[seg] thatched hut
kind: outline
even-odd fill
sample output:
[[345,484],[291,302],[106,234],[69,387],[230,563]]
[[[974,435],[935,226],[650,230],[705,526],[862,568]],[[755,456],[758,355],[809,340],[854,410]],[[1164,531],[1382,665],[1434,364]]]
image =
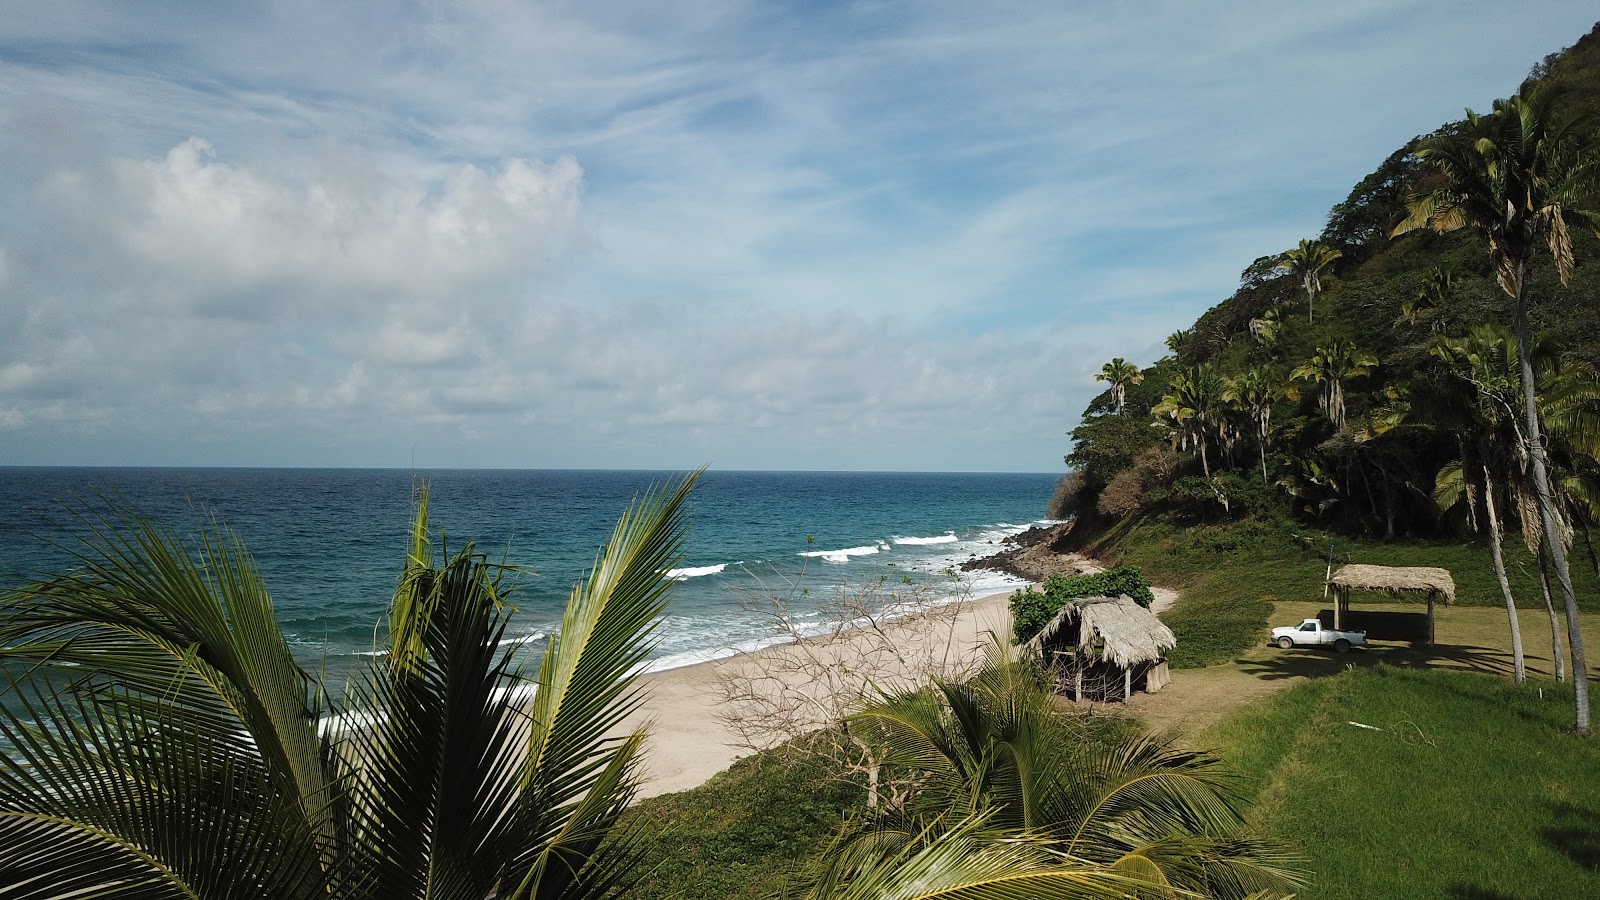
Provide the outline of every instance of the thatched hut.
[[1155,693],[1169,681],[1166,653],[1177,644],[1174,635],[1152,612],[1126,596],[1081,598],[1064,606],[1053,620],[1025,645],[1026,650],[1038,654],[1056,674],[1060,686],[1070,686],[1074,700],[1127,701],[1136,690]]
[[1383,592],[1394,596],[1426,594],[1428,606],[1427,644],[1432,645],[1435,637],[1434,605],[1436,599],[1441,599],[1447,605],[1453,605],[1455,597],[1455,586],[1448,570],[1434,567],[1397,567],[1352,564],[1341,567],[1332,573],[1327,583],[1335,594],[1334,615],[1334,628],[1341,628],[1345,616],[1349,613],[1350,591],[1356,589]]

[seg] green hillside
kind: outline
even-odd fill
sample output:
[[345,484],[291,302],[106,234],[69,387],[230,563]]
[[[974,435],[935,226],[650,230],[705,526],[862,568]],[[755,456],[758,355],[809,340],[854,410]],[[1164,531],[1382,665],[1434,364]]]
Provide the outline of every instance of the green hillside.
[[[1324,231],[1246,265],[1237,291],[1167,339],[1169,354],[1143,369],[1115,358],[1096,376],[1108,384],[1071,433],[1070,470],[1052,512],[1078,520],[1070,540],[1114,562],[1137,563],[1153,578],[1187,590],[1170,618],[1180,640],[1176,664],[1201,666],[1225,659],[1261,637],[1269,596],[1307,600],[1322,587],[1319,557],[1335,546],[1336,562],[1443,566],[1454,572],[1466,603],[1504,604],[1490,548],[1502,546],[1506,579],[1518,605],[1543,608],[1539,476],[1548,472],[1550,529],[1563,535],[1578,609],[1600,609],[1600,274],[1600,29],[1599,25],[1576,44],[1537,63],[1524,84],[1508,86],[1509,101],[1417,137],[1384,160],[1329,212]],[[1517,328],[1517,290],[1524,298],[1541,438],[1529,443]],[[1544,559],[1556,608],[1564,605],[1556,568]]]

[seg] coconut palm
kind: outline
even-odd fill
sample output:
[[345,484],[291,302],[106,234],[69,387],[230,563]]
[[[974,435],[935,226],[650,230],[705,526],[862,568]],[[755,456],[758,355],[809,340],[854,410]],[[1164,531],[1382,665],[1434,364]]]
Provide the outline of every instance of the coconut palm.
[[1120,357],[1116,357],[1102,367],[1101,371],[1094,376],[1095,380],[1109,382],[1116,415],[1122,415],[1124,411],[1127,385],[1142,383],[1143,375],[1138,366]]
[[1186,368],[1173,375],[1169,383],[1170,392],[1152,410],[1152,415],[1172,420],[1174,446],[1183,450],[1193,446],[1199,451],[1205,476],[1210,478],[1208,444],[1212,435],[1216,433],[1223,419],[1222,396],[1224,383],[1213,367],[1207,363]]
[[1319,241],[1301,240],[1296,247],[1285,252],[1279,258],[1279,267],[1300,278],[1308,299],[1308,322],[1314,321],[1314,308],[1315,302],[1322,289],[1321,276],[1343,254],[1339,250]]
[[1351,379],[1371,374],[1379,362],[1375,356],[1354,346],[1350,341],[1341,339],[1317,349],[1310,360],[1292,371],[1289,376],[1295,380],[1312,380],[1320,385],[1319,406],[1338,429],[1343,429],[1346,423],[1346,410],[1344,384]]
[[1541,239],[1547,244],[1563,284],[1569,280],[1574,264],[1567,215],[1580,215],[1595,224],[1594,213],[1577,211],[1575,204],[1595,185],[1600,164],[1593,123],[1580,103],[1563,104],[1558,85],[1531,86],[1509,99],[1495,101],[1493,113],[1482,117],[1470,111],[1459,133],[1437,135],[1420,143],[1415,153],[1443,180],[1441,185],[1408,199],[1408,216],[1393,230],[1396,235],[1426,227],[1443,232],[1469,227],[1484,235],[1499,284],[1515,302],[1524,431],[1541,523],[1563,596],[1576,690],[1576,731],[1590,733],[1590,709],[1579,615],[1564,548],[1560,546],[1555,520],[1557,504],[1543,442],[1531,356],[1526,289],[1529,271]]
[[1264,483],[1269,480],[1265,452],[1270,443],[1272,406],[1273,402],[1289,396],[1291,388],[1285,384],[1280,372],[1268,367],[1263,366],[1248,370],[1235,377],[1226,380],[1222,399],[1237,405],[1254,424],[1259,448],[1261,471]]
[[999,836],[1029,838],[1088,872],[1097,869],[1125,879],[1122,895],[1240,897],[1259,891],[1286,893],[1300,881],[1293,856],[1251,835],[1240,816],[1232,779],[1209,754],[1177,749],[1147,737],[1088,737],[1056,707],[1041,672],[1028,662],[1010,658],[997,644],[985,668],[968,684],[938,683],[931,689],[890,695],[851,718],[852,724],[880,737],[895,764],[924,774],[923,787],[895,815],[847,829],[840,848],[866,845],[868,853],[881,853],[886,837],[890,847],[919,846],[917,835],[948,819],[975,816]]
[[435,557],[429,538],[425,491],[386,636],[345,700],[335,701],[293,659],[251,557],[233,534],[213,524],[199,527],[199,552],[191,554],[174,534],[118,510],[84,519],[91,530],[75,572],[0,597],[0,662],[12,676],[16,707],[0,707],[0,733],[16,751],[0,756],[0,895],[61,897],[75,892],[146,897],[598,898],[630,877],[634,844],[614,826],[633,794],[642,733],[608,736],[641,701],[633,680],[672,582],[663,575],[678,561],[691,476],[669,490],[650,493],[624,515],[588,577],[573,590],[559,630],[530,678],[498,644],[511,613],[505,571],[468,545]]

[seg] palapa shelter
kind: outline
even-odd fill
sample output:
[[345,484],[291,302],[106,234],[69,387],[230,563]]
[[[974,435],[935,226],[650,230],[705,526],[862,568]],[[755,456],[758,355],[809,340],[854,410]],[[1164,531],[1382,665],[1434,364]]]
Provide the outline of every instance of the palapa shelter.
[[1425,594],[1428,602],[1427,644],[1433,644],[1435,635],[1434,609],[1435,599],[1442,599],[1446,605],[1454,605],[1455,589],[1452,577],[1447,569],[1432,567],[1397,567],[1352,564],[1339,567],[1326,581],[1335,594],[1334,615],[1334,629],[1342,628],[1344,615],[1349,613],[1349,596],[1352,589],[1378,591],[1397,596],[1405,594]]
[[1077,599],[1064,607],[1024,648],[1040,655],[1046,666],[1056,673],[1058,686],[1071,688],[1074,700],[1127,701],[1135,691],[1158,692],[1170,679],[1166,655],[1177,643],[1174,635],[1155,614],[1126,596],[1102,596]]

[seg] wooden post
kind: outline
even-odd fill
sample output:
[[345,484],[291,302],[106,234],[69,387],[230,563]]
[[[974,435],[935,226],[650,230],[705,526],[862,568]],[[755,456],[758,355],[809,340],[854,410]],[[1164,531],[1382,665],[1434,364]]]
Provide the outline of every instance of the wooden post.
[[1342,630],[1342,611],[1347,594],[1343,587],[1339,587],[1334,590],[1335,611],[1334,622],[1334,630]]
[[1131,668],[1124,668],[1124,687],[1125,689],[1123,701],[1125,705],[1131,703]]
[[1083,676],[1081,663],[1075,669],[1074,703],[1081,702],[1082,698],[1083,682]]
[[1428,615],[1427,646],[1433,646],[1435,642],[1435,591],[1428,592]]

